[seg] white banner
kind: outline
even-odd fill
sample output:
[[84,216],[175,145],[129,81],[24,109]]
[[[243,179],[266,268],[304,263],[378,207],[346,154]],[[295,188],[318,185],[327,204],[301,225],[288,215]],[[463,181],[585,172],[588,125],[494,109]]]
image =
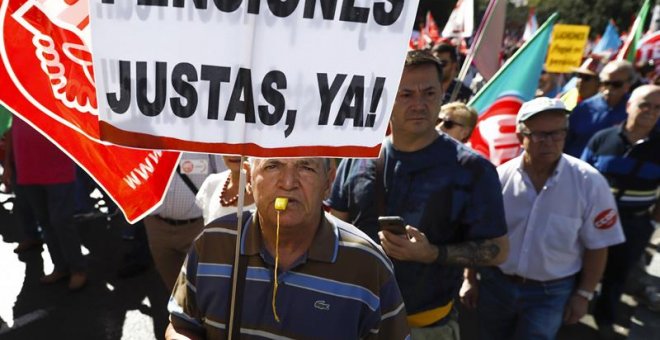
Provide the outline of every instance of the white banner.
[[115,143],[134,147],[238,154],[258,156],[376,156],[386,129],[400,78],[418,0],[266,0],[139,0],[135,1],[91,0],[92,51],[102,139]]

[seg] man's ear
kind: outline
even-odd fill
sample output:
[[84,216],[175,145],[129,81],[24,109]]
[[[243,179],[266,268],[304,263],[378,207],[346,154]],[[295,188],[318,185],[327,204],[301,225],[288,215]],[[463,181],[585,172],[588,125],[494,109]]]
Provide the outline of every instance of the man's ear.
[[251,176],[251,169],[250,162],[246,160],[247,161],[244,161],[242,165],[243,169],[246,173],[246,192],[251,195],[252,194],[251,181],[252,181]]
[[331,160],[327,175],[327,186],[324,192],[324,198],[328,198],[331,192],[332,187],[334,180],[336,176],[336,164],[334,160]]
[[246,160],[247,161],[244,161],[242,165],[243,169],[246,173],[247,178],[248,182],[250,181],[251,173],[251,169],[250,162]]

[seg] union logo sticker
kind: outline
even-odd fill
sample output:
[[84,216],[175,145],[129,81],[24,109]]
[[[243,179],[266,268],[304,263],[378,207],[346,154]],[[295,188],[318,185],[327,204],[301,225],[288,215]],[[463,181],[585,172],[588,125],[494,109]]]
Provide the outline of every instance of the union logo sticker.
[[594,226],[598,229],[608,229],[612,227],[617,222],[618,218],[617,213],[615,209],[607,209],[599,213],[598,213],[594,219]]

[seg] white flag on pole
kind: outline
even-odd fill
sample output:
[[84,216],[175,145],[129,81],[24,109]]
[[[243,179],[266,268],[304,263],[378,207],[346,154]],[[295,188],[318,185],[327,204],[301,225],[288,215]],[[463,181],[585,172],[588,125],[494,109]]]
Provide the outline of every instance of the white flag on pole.
[[474,0],[458,0],[454,9],[451,14],[447,23],[442,32],[442,37],[449,38],[467,38],[471,37],[474,30]]

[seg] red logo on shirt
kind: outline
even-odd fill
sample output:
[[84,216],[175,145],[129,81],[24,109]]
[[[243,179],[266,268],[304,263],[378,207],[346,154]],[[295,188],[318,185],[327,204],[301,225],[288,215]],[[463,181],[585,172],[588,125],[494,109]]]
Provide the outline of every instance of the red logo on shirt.
[[616,223],[618,218],[617,213],[614,209],[607,209],[597,214],[594,220],[594,226],[599,229],[608,229],[612,227]]

